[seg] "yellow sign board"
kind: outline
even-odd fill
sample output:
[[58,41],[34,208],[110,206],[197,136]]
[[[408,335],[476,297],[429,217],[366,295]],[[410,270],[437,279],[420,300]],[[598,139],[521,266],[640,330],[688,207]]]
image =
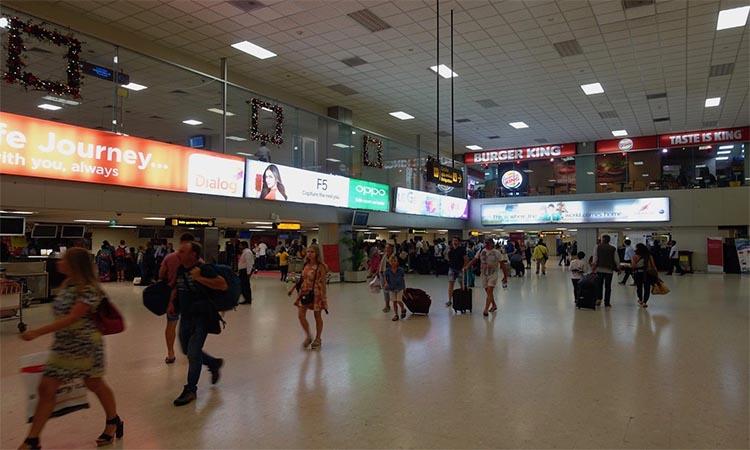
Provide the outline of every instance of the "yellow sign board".
[[286,223],[282,222],[277,224],[276,225],[276,229],[281,230],[300,230],[301,228],[301,224],[299,223]]

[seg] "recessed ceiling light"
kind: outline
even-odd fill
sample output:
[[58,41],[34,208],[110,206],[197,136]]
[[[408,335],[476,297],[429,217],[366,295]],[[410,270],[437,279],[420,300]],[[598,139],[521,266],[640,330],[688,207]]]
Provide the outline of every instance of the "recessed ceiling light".
[[237,155],[240,155],[249,157],[253,157],[254,155],[254,154],[242,152],[236,152]]
[[277,56],[278,55],[270,51],[248,41],[243,41],[231,45],[232,47],[251,55],[261,60]]
[[113,61],[115,64],[119,63],[119,59],[117,55],[116,54],[113,58]]
[[107,224],[111,222],[108,220],[85,219],[77,219],[73,221],[79,223],[103,223]]
[[356,135],[356,131],[352,131],[352,134],[355,135]]
[[528,173],[533,173],[533,170],[529,169],[523,169],[523,172]]
[[605,186],[609,183],[602,182],[598,184],[602,185],[600,186]]
[[699,150],[709,150],[713,147],[710,145],[706,145],[702,146],[699,146]]
[[719,150],[724,150],[733,149],[734,147],[734,145],[723,145],[719,147]]
[[516,129],[518,129],[529,128],[529,127],[526,123],[521,121],[522,122],[513,122],[509,123],[509,125]]
[[430,68],[433,72],[437,72],[441,77],[448,79],[454,77],[458,77],[458,74],[452,71],[451,68],[443,64],[438,65],[440,66],[431,66]]
[[131,82],[126,85],[121,86],[129,90],[138,91],[146,89],[147,89],[147,86],[142,85],[135,83]]
[[43,104],[38,105],[38,108],[46,110],[49,110],[54,111],[62,109],[62,107],[60,106],[48,104],[45,103]]
[[228,140],[236,141],[240,142],[248,140],[247,139],[242,137],[230,135],[225,138]]
[[648,173],[644,173],[643,175],[642,173],[642,177],[649,177],[649,174]]
[[166,220],[166,218],[164,217],[144,217],[143,220],[163,221]]
[[402,231],[398,230],[388,230],[390,234],[391,233],[399,233]]
[[697,168],[704,168],[708,167],[704,164],[700,164],[698,165],[694,166]]
[[715,157],[716,161],[724,161],[729,159],[730,158],[726,156],[722,156],[720,157]]
[[599,94],[604,92],[604,90],[601,84],[597,82],[598,83],[586,84],[580,86],[586,95],[590,95]]
[[52,96],[51,95],[47,95],[42,98],[42,99],[54,102],[60,103],[65,105],[76,106],[80,104],[80,102]]
[[750,6],[745,6],[741,7],[735,8],[720,11],[718,17],[716,31],[732,28],[745,26],[750,12]]
[[612,133],[613,136],[618,137],[627,136],[628,134],[626,130],[613,130]]
[[548,179],[548,182],[556,182],[556,179]]
[[721,98],[720,97],[717,97],[713,98],[707,98],[705,101],[705,106],[706,108],[711,107],[715,107],[720,105]]
[[402,111],[398,111],[389,113],[392,116],[397,118],[401,120],[407,120],[412,119],[415,117],[411,115]]
[[347,149],[351,147],[351,146],[346,144],[340,143],[336,143],[332,145],[335,147],[342,148],[347,148]]
[[586,171],[587,175],[594,175],[594,172],[592,171],[588,171],[587,173]]
[[326,162],[327,161],[335,163],[340,163],[341,161],[341,160],[333,158],[326,158]]
[[482,150],[483,148],[481,146],[475,145],[467,145],[466,148],[472,150]]
[[632,164],[639,166],[644,164],[644,162],[642,161],[634,161],[634,163]]
[[133,229],[137,228],[136,226],[132,225],[110,225],[110,228],[120,228],[129,229]]
[[201,125],[203,122],[193,119],[188,119],[183,121],[182,122],[182,123],[194,126]]
[[668,151],[667,147],[666,149],[665,147],[663,150],[662,148],[662,153],[667,153]]
[[[216,108],[210,108],[206,110],[210,111],[208,112],[213,112],[219,114],[224,114],[224,111],[220,109]],[[226,116],[234,116],[235,114],[231,112],[227,111],[226,114]]]

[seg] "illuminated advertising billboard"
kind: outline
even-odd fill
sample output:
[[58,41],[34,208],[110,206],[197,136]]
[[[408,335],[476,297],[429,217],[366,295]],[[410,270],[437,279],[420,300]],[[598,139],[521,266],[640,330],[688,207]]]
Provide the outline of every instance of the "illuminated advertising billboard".
[[48,121],[4,112],[0,112],[0,173],[4,174],[152,189],[233,197],[242,197],[244,189],[244,158],[225,155],[149,140]]
[[496,204],[484,204],[481,208],[481,221],[483,225],[561,224],[599,223],[622,222],[665,222],[670,220],[670,201],[668,197],[619,199],[609,200],[597,200]]
[[390,211],[390,189],[388,185],[311,171],[253,160],[246,160],[246,184],[245,197],[266,200],[285,201],[357,209],[381,211]]
[[437,194],[403,188],[398,187],[396,193],[395,212],[399,213],[421,215],[427,215],[444,218],[457,218],[466,219],[468,216],[468,199],[452,197]]

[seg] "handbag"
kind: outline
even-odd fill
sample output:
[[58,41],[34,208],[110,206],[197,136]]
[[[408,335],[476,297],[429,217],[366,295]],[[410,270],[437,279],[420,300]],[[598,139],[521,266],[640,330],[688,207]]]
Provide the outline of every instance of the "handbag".
[[663,281],[659,280],[658,280],[652,285],[651,290],[651,294],[654,295],[664,295],[669,294],[670,290]]
[[658,275],[658,271],[656,267],[654,262],[653,257],[649,257],[649,261],[647,265],[646,274],[647,279],[654,284],[656,284],[660,282]]
[[[300,303],[305,306],[312,305],[314,303],[315,295],[314,293],[315,283],[317,279],[317,276],[319,264],[318,264],[315,271],[313,281],[313,285],[311,289],[300,297]],[[301,287],[301,285],[301,278],[300,283]]]
[[120,333],[125,329],[124,319],[118,309],[111,303],[107,297],[104,297],[101,301],[93,316],[94,321],[97,328],[101,333],[103,335],[108,335]]

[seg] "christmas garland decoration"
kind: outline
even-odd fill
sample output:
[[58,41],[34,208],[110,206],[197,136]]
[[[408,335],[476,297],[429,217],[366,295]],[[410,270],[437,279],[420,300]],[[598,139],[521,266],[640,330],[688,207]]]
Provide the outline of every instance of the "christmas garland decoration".
[[[39,25],[34,24],[30,21],[25,22],[15,17],[9,19],[8,36],[7,70],[3,76],[4,80],[9,83],[18,83],[27,88],[45,91],[51,94],[60,95],[68,95],[76,98],[80,98],[81,76],[81,64],[80,60],[81,42],[71,36],[65,36],[55,31],[49,30]],[[41,41],[45,41],[60,46],[67,46],[67,53],[65,57],[67,61],[67,84],[59,81],[41,79],[32,73],[23,71],[25,64],[22,60],[21,56],[26,49],[22,37],[24,33],[33,36]]]
[[[382,140],[371,136],[363,135],[363,165],[382,169],[384,165],[383,162],[383,145]],[[370,160],[368,147],[371,143],[376,147],[377,153],[377,158],[374,162]]]
[[[284,142],[283,135],[283,124],[284,118],[282,106],[261,100],[262,99],[254,98],[247,102],[251,107],[249,136],[251,140],[265,142],[269,142],[280,145]],[[268,109],[275,113],[276,122],[275,127],[275,131],[273,136],[267,133],[261,133],[259,130],[259,113],[261,108]]]

